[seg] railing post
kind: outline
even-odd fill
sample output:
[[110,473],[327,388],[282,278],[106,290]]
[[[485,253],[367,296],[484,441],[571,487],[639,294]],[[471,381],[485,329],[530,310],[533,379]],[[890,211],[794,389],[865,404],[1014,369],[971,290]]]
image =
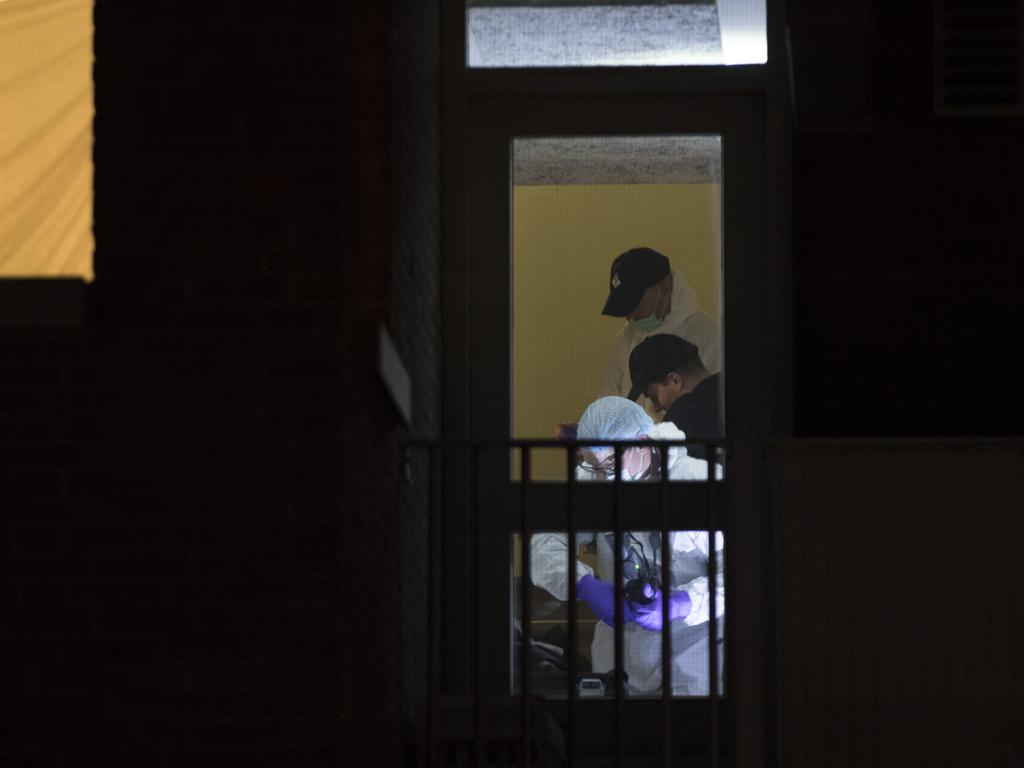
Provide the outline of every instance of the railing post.
[[532,582],[531,567],[531,539],[528,498],[528,490],[531,480],[531,447],[525,444],[521,449],[521,540],[522,572],[520,585],[522,634],[521,665],[521,691],[522,695],[521,710],[522,723],[521,736],[521,764],[524,768],[530,764],[531,730],[530,682],[529,678],[530,646],[532,637],[531,626],[531,609],[529,589]]
[[671,729],[672,675],[672,649],[671,626],[669,612],[669,600],[672,583],[671,570],[670,523],[668,499],[669,481],[669,448],[664,445],[660,451],[660,463],[661,467],[659,493],[661,568],[662,651],[662,768],[670,768],[672,746]]
[[709,729],[709,752],[711,768],[719,768],[719,743],[720,739],[718,701],[717,614],[717,542],[715,506],[716,502],[715,492],[716,486],[715,460],[720,448],[715,444],[708,444],[706,453],[707,467],[708,541],[708,581],[709,603]]
[[471,533],[474,549],[471,578],[473,586],[474,621],[471,622],[472,644],[471,648],[474,680],[474,705],[473,718],[475,767],[480,768],[484,765],[483,715],[484,693],[480,641],[480,626],[483,609],[481,582],[481,554],[483,550],[483,536],[480,521],[481,506],[480,499],[481,484],[480,461],[480,446],[475,444],[471,446],[471,476],[473,499],[470,509]]
[[427,761],[429,768],[435,768],[438,764],[438,725],[441,670],[440,666],[438,634],[440,630],[440,582],[442,578],[440,544],[440,472],[439,447],[427,446],[428,522],[428,557],[427,578],[428,588],[427,633],[427,682],[428,686],[427,707]]
[[577,675],[577,647],[578,643],[577,626],[578,616],[576,579],[577,536],[575,515],[576,493],[575,461],[576,445],[566,447],[567,484],[566,489],[566,516],[568,535],[568,645],[568,663],[567,758],[568,768],[576,768],[576,733],[579,710],[579,693],[576,681]]
[[622,496],[622,465],[623,449],[621,444],[616,443],[614,447],[615,467],[613,509],[614,577],[614,653],[615,725],[614,732],[615,736],[614,765],[618,768],[622,765],[624,753],[622,732],[624,697],[623,671],[624,661],[624,624],[623,605],[624,597],[623,574],[623,529],[621,516]]

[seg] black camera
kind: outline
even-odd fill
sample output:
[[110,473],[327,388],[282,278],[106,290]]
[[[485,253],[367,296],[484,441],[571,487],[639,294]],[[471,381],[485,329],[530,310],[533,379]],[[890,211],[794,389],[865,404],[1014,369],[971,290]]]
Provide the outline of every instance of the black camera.
[[655,563],[651,563],[647,556],[642,543],[633,533],[626,534],[632,542],[624,556],[624,567],[632,574],[632,578],[628,579],[624,586],[624,596],[631,605],[648,606],[656,600],[661,588],[661,571],[655,556]]
[[627,582],[623,591],[629,601],[635,605],[650,605],[662,587],[662,581],[650,572],[641,574]]

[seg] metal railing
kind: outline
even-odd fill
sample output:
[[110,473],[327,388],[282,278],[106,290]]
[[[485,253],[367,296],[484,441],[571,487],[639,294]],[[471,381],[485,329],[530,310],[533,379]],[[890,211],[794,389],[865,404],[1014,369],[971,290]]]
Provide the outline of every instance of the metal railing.
[[[576,568],[580,514],[578,485],[598,485],[576,479],[578,450],[585,447],[612,447],[615,459],[614,474],[610,479],[612,501],[611,532],[614,542],[614,734],[611,764],[618,768],[626,764],[624,732],[627,708],[638,702],[628,699],[624,676],[624,598],[623,553],[627,486],[636,486],[622,477],[623,454],[632,447],[658,448],[659,478],[637,484],[647,486],[657,482],[658,531],[660,535],[661,620],[660,765],[668,768],[673,762],[673,695],[672,672],[672,633],[670,629],[671,533],[682,528],[673,522],[672,487],[701,486],[704,490],[703,530],[707,535],[708,625],[707,766],[719,768],[722,743],[719,682],[721,662],[718,645],[716,536],[727,529],[716,510],[724,477],[721,468],[729,465],[727,440],[595,441],[517,440],[482,442],[460,441],[416,441],[405,444],[403,461],[408,463],[414,453],[427,453],[427,507],[429,518],[427,658],[427,761],[430,766],[457,764],[563,765],[572,768],[581,765],[579,736],[582,719],[577,650],[579,641]],[[553,760],[541,755],[536,730],[544,727],[531,685],[532,608],[530,590],[532,582],[531,539],[537,530],[532,519],[531,501],[539,485],[533,478],[533,453],[543,449],[558,449],[565,452],[564,520],[567,537],[568,625],[564,751]],[[521,543],[519,605],[522,640],[519,650],[518,694],[506,693],[506,704],[514,702],[518,711],[518,744],[504,743],[505,755],[489,735],[497,715],[489,708],[495,697],[485,686],[484,659],[496,657],[502,649],[482,649],[481,621],[487,603],[496,596],[485,588],[483,560],[503,553],[488,551],[481,497],[486,484],[506,483],[510,489],[518,488],[518,536]],[[469,691],[443,691],[441,646],[443,557],[470,556],[470,639],[472,684]],[[451,552],[443,542],[442,521],[452,493],[468,493],[470,498],[459,500],[467,510],[472,554]],[[447,700],[471,708],[471,763],[464,753],[455,758],[446,744],[445,729],[456,716],[444,706]],[[671,477],[670,448],[704,446],[706,479],[683,481]],[[511,462],[505,462],[503,477],[482,471],[482,454],[489,449],[520,457],[518,480],[513,477]],[[445,490],[445,462],[455,454],[461,459],[447,470],[461,478],[468,473],[469,488]]]

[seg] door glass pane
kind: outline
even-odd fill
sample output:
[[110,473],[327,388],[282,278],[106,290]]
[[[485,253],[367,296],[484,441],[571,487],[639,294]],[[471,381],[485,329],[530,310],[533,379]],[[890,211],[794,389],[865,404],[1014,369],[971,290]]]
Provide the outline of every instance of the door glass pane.
[[[511,691],[521,691],[523,654],[522,609],[524,597],[530,604],[530,645],[526,655],[532,693],[552,699],[568,696],[569,638],[567,535],[563,532],[545,532],[531,536],[531,583],[523,596],[521,535],[512,534]],[[670,531],[669,551],[671,555],[668,618],[672,633],[672,692],[677,696],[709,696],[710,665],[709,646],[712,603],[716,620],[718,693],[724,693],[725,643],[725,536],[716,532],[714,597],[711,592],[709,537],[707,531]],[[662,672],[661,551],[660,534],[655,531],[626,531],[623,537],[623,631],[626,692],[630,698],[661,695]],[[575,654],[577,672],[575,683],[581,697],[614,697],[614,535],[610,532],[584,530],[577,533],[576,571],[578,604]]]
[[637,2],[606,0],[467,0],[467,46],[469,67],[657,66],[759,64],[767,60],[765,0],[718,0],[690,2]]
[[[553,438],[562,424],[584,424],[580,439],[677,439],[717,438],[723,434],[721,398],[724,354],[721,332],[722,228],[721,137],[717,135],[520,138],[513,141],[513,372],[512,435],[520,439]],[[703,479],[708,471],[700,445],[669,453],[670,479]],[[533,480],[562,480],[565,476],[565,451],[552,449],[533,451]],[[623,461],[628,475],[650,479],[650,457]],[[605,479],[587,469],[606,468],[602,455],[583,456],[582,479]],[[638,433],[611,426],[619,409],[645,429]],[[609,394],[636,401],[646,414],[624,400],[591,405]]]

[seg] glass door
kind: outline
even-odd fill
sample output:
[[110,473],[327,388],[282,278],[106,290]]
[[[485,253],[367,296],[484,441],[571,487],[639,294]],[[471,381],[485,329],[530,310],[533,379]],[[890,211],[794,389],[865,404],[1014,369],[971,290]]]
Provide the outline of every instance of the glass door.
[[[587,405],[601,394],[629,395],[629,356],[636,342],[668,330],[695,345],[707,373],[718,376],[719,420],[729,435],[768,434],[773,405],[765,395],[770,365],[771,299],[765,287],[774,281],[766,247],[765,103],[758,94],[694,95],[606,97],[508,96],[470,101],[465,204],[466,238],[462,252],[447,252],[446,292],[459,314],[451,313],[445,337],[451,351],[446,367],[446,421],[471,438],[555,438],[560,425],[578,422]],[[618,276],[634,291],[628,269],[616,277],[611,264],[626,251],[639,248],[654,251],[666,261],[672,286],[650,307],[625,297],[632,307],[607,306]],[[565,473],[556,460],[540,458],[538,479],[558,480]],[[652,389],[633,397],[660,420]],[[645,292],[652,276],[641,275]]]
[[[473,93],[466,103],[464,156],[454,162],[464,173],[464,188],[447,199],[461,208],[458,229],[449,229],[445,257],[445,420],[447,435],[499,444],[517,438],[554,438],[561,424],[579,423],[589,404],[607,391],[607,369],[619,332],[653,315],[657,325],[643,324],[636,341],[655,336],[675,307],[698,327],[689,340],[708,376],[717,376],[713,396],[724,438],[767,434],[772,406],[764,385],[770,369],[770,271],[767,243],[766,103],[759,93],[527,94],[511,90],[498,96]],[[480,658],[483,693],[508,696],[516,676],[518,604],[525,589],[532,595],[531,635],[566,624],[566,601],[521,572],[524,517],[530,535],[566,532],[566,460],[563,450],[533,450],[530,483],[521,482],[519,449],[482,450],[474,468],[454,463],[446,474],[445,545],[450,565],[446,572],[445,652],[452,658]],[[639,532],[646,543],[659,528],[658,483],[580,483],[576,508],[581,558],[599,562],[615,503],[621,504],[623,531]],[[732,493],[730,472],[712,498],[711,483],[669,482],[670,532],[716,531],[707,548],[730,553],[718,584],[739,590],[734,571],[740,554],[727,512]],[[671,688],[675,746],[702,750],[710,725],[707,667],[693,657],[684,663],[698,683],[686,690]],[[613,261],[636,248],[651,250],[664,262],[662,272],[643,279],[671,278],[653,307],[640,306],[652,285],[644,284],[634,305],[609,307],[610,296],[632,277],[614,272]],[[599,673],[612,654],[597,631],[599,619],[581,605],[578,619],[591,625],[576,638],[582,664]],[[633,695],[628,713],[638,735],[657,720],[657,686]],[[632,395],[654,424],[665,420],[657,387],[666,377],[660,374]],[[724,697],[731,698],[737,654],[724,653]],[[594,734],[602,733],[601,703],[588,704]],[[451,689],[473,679],[468,670],[454,670]],[[622,375],[614,387],[628,400],[633,382]],[[738,631],[731,610],[722,597],[730,632]],[[618,366],[628,374],[630,348]]]
[[[512,372],[512,436],[526,440],[572,434],[587,408],[601,397],[621,396],[639,403],[668,438],[721,438],[721,391],[725,359],[722,334],[722,140],[719,134],[692,135],[519,138],[513,139]],[[537,450],[532,458],[534,481],[564,480],[566,465],[561,450]],[[690,452],[704,456],[696,446]]]

